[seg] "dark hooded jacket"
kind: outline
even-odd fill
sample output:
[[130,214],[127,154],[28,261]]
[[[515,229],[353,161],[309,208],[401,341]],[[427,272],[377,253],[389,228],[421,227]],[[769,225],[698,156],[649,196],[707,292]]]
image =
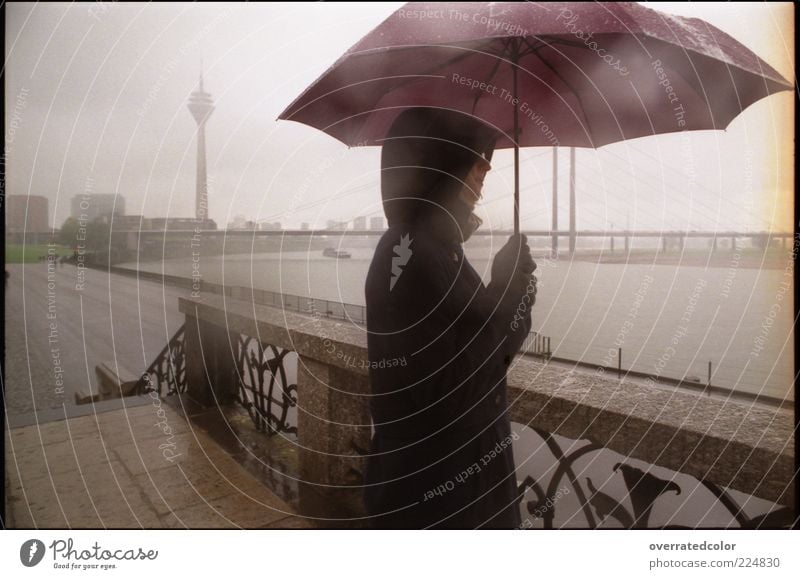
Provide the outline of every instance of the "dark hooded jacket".
[[506,390],[506,371],[531,328],[530,307],[515,319],[521,298],[493,281],[487,287],[465,257],[461,246],[480,223],[457,193],[477,155],[491,151],[494,133],[471,119],[444,111],[415,109],[402,114],[394,124],[382,153],[382,196],[389,227],[377,245],[365,285],[371,391],[370,406],[374,428],[365,480],[364,501],[374,528],[513,528],[521,525]]

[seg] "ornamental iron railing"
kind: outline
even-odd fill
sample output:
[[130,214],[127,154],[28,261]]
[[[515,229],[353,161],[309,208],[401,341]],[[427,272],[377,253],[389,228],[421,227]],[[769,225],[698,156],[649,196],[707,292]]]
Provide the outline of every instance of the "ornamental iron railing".
[[185,339],[185,325],[182,325],[155,359],[140,377],[134,390],[137,395],[145,394],[154,391],[160,396],[172,395],[185,392],[187,387],[187,373]]
[[[744,505],[737,502],[731,492],[712,482],[673,472],[669,478],[651,472],[652,464],[642,468],[623,457],[619,462],[615,461],[609,472],[604,472],[606,460],[620,456],[591,441],[569,441],[570,449],[566,452],[553,434],[533,428],[535,433],[551,453],[553,462],[544,472],[550,477],[546,484],[529,474],[521,482],[519,489],[524,527],[533,528],[540,520],[542,529],[569,528],[677,529],[692,529],[708,525],[708,518],[713,517],[713,526],[749,529],[770,528],[792,528],[793,514],[790,508],[778,505],[765,512],[753,516],[745,514]],[[702,501],[703,507],[700,512],[671,513],[669,501],[679,496]],[[657,524],[653,519],[664,518],[665,513],[670,513],[669,524]],[[722,506],[727,513],[716,512],[711,515],[712,508]],[[562,500],[566,495],[574,494],[574,500]],[[576,465],[581,458],[583,467]]]
[[287,379],[287,360],[296,357],[292,351],[264,343],[255,338],[239,334],[237,346],[237,370],[238,380],[237,401],[247,410],[257,429],[270,435],[281,433],[297,435],[296,414],[291,411],[297,406],[297,385]]

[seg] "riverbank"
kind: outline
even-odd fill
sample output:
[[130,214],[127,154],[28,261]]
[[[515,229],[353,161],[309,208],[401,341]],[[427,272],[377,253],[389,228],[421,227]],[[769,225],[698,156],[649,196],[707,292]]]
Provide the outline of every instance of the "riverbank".
[[666,252],[661,251],[645,250],[626,252],[620,249],[613,252],[609,250],[577,253],[572,257],[560,255],[559,260],[569,260],[607,264],[647,264],[665,266],[684,266],[718,268],[777,269],[785,269],[792,259],[791,251],[778,248],[772,248],[765,250],[754,248],[745,248],[737,251],[725,250],[719,250],[713,253],[706,250],[689,250],[682,252],[674,250]]
[[69,248],[61,245],[33,244],[22,245],[18,244],[7,244],[5,248],[5,260],[7,265],[8,264],[37,263],[43,261],[48,255],[52,255],[56,257],[64,256],[68,257],[72,255],[73,251]]

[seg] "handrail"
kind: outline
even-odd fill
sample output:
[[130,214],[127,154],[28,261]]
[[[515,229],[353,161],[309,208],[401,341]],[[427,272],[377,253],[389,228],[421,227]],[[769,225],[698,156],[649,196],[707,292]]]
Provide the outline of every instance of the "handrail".
[[179,328],[154,360],[142,374],[134,388],[135,395],[141,395],[155,391],[160,396],[185,392],[187,386],[186,375],[185,324]]

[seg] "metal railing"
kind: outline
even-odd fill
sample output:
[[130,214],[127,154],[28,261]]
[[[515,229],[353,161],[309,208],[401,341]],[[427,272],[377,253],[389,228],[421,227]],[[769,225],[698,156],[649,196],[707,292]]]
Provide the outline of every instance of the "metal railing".
[[[256,338],[240,334],[235,343],[236,364],[230,377],[236,385],[236,400],[247,412],[258,430],[271,435],[280,433],[297,435],[296,413],[291,410],[297,406],[297,385],[288,383],[285,362],[291,351],[262,343]],[[188,386],[187,370],[186,327],[184,323],[179,329],[149,367],[141,375],[134,390],[135,396],[156,392],[159,397],[186,393]]]
[[[551,433],[532,428],[544,446],[548,448],[553,457],[552,475],[546,485],[528,474],[518,488],[524,508],[530,516],[522,526],[530,528],[541,523],[543,529],[556,529],[557,514],[567,512],[561,519],[579,519],[586,528],[596,529],[608,525],[631,529],[689,529],[697,527],[677,523],[659,524],[651,516],[662,502],[661,496],[670,499],[680,495],[706,497],[704,502],[714,504],[714,499],[726,510],[733,526],[745,529],[774,528],[790,528],[793,521],[792,508],[782,506],[758,515],[746,514],[739,500],[724,488],[705,479],[698,479],[705,491],[678,477],[664,478],[627,460],[622,460],[613,465],[607,480],[617,473],[621,474],[622,486],[612,492],[607,488],[602,491],[604,476],[597,476],[603,470],[596,470],[589,477],[585,466],[581,471],[575,463],[601,459],[607,451],[603,446],[589,440],[580,446],[574,441],[569,442],[566,451]],[[571,492],[577,497],[578,506],[559,504],[560,497]]]
[[134,389],[136,395],[146,394],[150,392],[157,392],[159,396],[176,394],[185,392],[187,388],[185,334],[185,323],[177,331],[147,369],[143,372]]
[[552,355],[552,351],[550,345],[550,337],[542,335],[535,331],[531,331],[523,343],[521,350],[524,353],[544,357],[542,358],[549,359]]
[[240,334],[236,346],[238,350],[236,373],[238,386],[236,399],[247,411],[259,431],[272,435],[280,433],[297,435],[296,414],[290,411],[297,406],[297,385],[290,383],[287,378],[286,358],[292,351],[263,343],[255,338]]
[[[265,290],[253,290],[254,297],[261,295],[263,304],[286,308],[301,313],[315,315],[320,314],[326,317],[346,320],[365,325],[366,321],[366,307],[358,305],[291,294],[287,294]],[[260,300],[255,300],[258,304]]]

